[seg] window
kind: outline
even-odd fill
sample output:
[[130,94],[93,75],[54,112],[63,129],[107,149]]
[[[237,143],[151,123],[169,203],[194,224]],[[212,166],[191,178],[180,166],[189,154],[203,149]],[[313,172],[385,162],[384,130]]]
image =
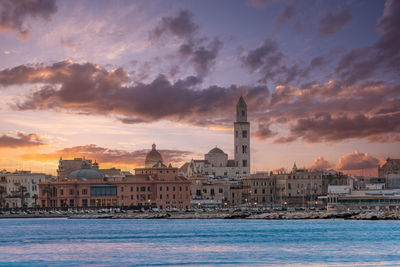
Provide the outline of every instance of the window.
[[131,200],[133,200],[133,195],[131,195]]
[[74,190],[72,189],[70,189],[69,192],[70,195],[73,195],[74,194]]
[[72,199],[70,199],[69,204],[70,207],[73,207],[74,205],[74,200]]
[[201,196],[201,191],[202,190],[198,189],[196,191],[196,196]]
[[130,190],[132,193],[134,189],[133,188],[132,186],[130,189]]
[[166,190],[167,191],[169,191],[169,187],[167,185]]
[[215,194],[214,188],[211,188],[210,191],[211,195],[214,196]]
[[242,136],[243,138],[247,138],[247,131],[245,130],[242,131]]
[[144,186],[140,188],[141,193],[142,192],[146,191],[146,186],[145,188]]
[[124,192],[124,187],[121,187],[121,192]]
[[245,116],[245,111],[243,109],[241,113],[242,113],[242,116]]
[[173,191],[175,191],[175,186],[173,186]]
[[238,131],[235,131],[235,136],[237,139],[238,135]]
[[219,188],[219,193],[223,193],[223,189],[221,188]]
[[87,193],[87,189],[82,189],[82,195],[87,195],[88,191]]
[[63,195],[64,193],[63,189],[60,189],[60,195]]
[[242,148],[242,153],[245,154],[247,153],[247,145],[243,145]]
[[83,207],[87,207],[88,205],[88,200],[86,199],[82,199],[82,205]]
[[182,187],[180,185],[179,190],[180,191],[182,191]]
[[93,185],[91,186],[90,187],[90,195],[93,196],[116,196],[117,194],[117,188],[116,186],[104,185]]
[[247,167],[247,160],[243,160],[242,162],[242,166],[245,167]]
[[288,189],[291,189],[291,185],[292,184],[288,183]]
[[162,199],[162,196],[161,193],[159,198]]

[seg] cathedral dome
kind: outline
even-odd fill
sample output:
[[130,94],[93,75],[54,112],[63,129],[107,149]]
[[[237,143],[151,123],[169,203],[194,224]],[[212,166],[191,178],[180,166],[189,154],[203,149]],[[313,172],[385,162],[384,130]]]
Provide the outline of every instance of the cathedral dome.
[[216,147],[212,149],[207,153],[210,154],[225,154],[224,151],[217,147]]
[[161,155],[156,149],[156,145],[154,144],[152,145],[152,149],[146,156],[145,163],[145,167],[147,168],[151,168],[159,162],[161,162],[162,164],[163,160]]
[[79,170],[72,171],[67,177],[67,178],[72,179],[80,179],[83,181],[87,181],[87,179],[98,178],[104,178],[104,175],[99,170],[95,169],[77,169]]

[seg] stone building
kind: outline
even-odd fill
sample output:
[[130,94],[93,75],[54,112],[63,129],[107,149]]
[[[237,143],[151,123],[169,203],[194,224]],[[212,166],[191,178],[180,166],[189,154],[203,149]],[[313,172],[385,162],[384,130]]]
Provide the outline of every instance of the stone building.
[[392,174],[400,174],[400,159],[395,159],[387,158],[385,163],[382,166],[378,166],[378,177],[382,177],[383,178],[387,176],[385,175]]
[[[55,182],[40,183],[40,187],[39,202],[42,207],[57,208],[117,207],[132,208],[152,208],[166,209],[171,208],[186,209],[190,207],[190,181],[183,177],[178,176],[178,169],[171,166],[167,167],[163,164],[161,155],[157,159],[157,163],[151,167],[137,168],[134,175],[125,175],[116,169],[115,175],[109,171],[107,176],[99,168],[82,168],[71,172],[63,179],[59,179]],[[154,144],[153,148],[146,157],[146,162],[150,162],[156,153]]]
[[0,180],[1,178],[2,182],[5,187],[5,196],[3,196],[5,201],[5,207],[13,208],[30,207],[34,207],[37,203],[38,198],[39,194],[39,183],[46,181],[47,176],[43,173],[31,173],[31,171],[20,171],[16,170],[15,172],[10,172],[2,171]]
[[265,172],[253,174],[243,179],[243,183],[245,187],[247,192],[245,192],[247,196],[246,203],[247,205],[254,206],[268,207],[273,206],[276,199],[276,177],[272,176]]
[[204,160],[193,159],[189,162],[185,163],[179,170],[180,174],[187,178],[198,176],[202,176],[214,178],[228,178],[241,179],[250,174],[250,124],[247,120],[247,106],[242,96],[240,98],[236,107],[236,122],[234,122],[234,159],[229,160],[228,155],[221,149],[217,147],[212,148],[208,153],[204,155]]

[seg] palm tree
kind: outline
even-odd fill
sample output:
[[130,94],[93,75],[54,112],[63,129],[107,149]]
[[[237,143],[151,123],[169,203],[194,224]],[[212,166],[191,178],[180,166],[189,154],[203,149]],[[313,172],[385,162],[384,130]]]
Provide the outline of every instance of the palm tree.
[[4,209],[2,208],[4,208],[4,204],[5,200],[3,196],[6,192],[6,188],[4,186],[0,186],[0,208]]
[[37,208],[37,204],[38,196],[39,195],[35,194],[33,196],[35,203],[34,201],[34,206],[36,210]]
[[48,184],[44,187],[42,192],[45,194],[46,194],[46,209],[50,208],[49,207],[49,203],[50,199],[51,188],[49,184]]
[[18,197],[21,199],[21,208],[24,208],[28,205],[25,202],[25,198],[28,197],[29,197],[29,193],[27,193],[27,188],[25,186],[21,185],[19,185],[17,193],[18,193]]

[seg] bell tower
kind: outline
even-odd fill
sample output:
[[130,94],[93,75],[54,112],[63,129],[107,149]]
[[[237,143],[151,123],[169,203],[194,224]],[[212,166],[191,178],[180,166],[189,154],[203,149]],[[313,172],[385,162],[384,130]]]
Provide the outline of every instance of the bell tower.
[[234,142],[235,160],[235,164],[238,168],[239,174],[237,175],[241,178],[250,175],[250,124],[247,120],[247,106],[242,96],[241,96],[237,104],[236,109],[236,122],[234,122]]

